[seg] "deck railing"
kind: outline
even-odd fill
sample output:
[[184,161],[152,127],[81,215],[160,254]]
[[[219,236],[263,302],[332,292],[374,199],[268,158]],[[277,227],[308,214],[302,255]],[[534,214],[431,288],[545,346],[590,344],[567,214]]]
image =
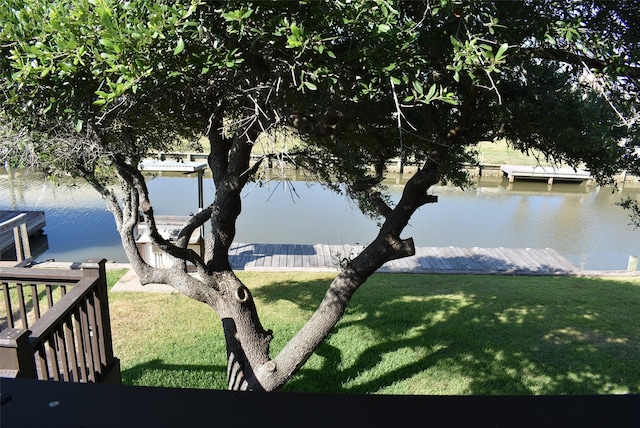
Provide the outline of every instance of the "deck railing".
[[105,260],[91,261],[79,265],[79,269],[58,270],[48,269],[0,268],[0,282],[3,290],[4,310],[0,324],[0,376],[5,377],[16,377],[73,382],[103,382],[120,383],[119,361],[114,357],[113,352],[106,283]]

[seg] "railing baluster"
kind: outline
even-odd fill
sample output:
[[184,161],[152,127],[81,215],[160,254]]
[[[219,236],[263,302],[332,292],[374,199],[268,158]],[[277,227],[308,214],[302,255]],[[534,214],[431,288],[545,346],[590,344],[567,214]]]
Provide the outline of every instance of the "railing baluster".
[[53,296],[52,293],[52,289],[53,285],[51,284],[46,284],[46,293],[48,305],[48,309],[50,309],[54,304]]
[[69,382],[68,352],[64,335],[63,325],[61,324],[54,332],[55,341],[56,347],[57,357],[62,380]]
[[101,374],[102,372],[102,368],[100,358],[99,333],[97,327],[94,296],[92,292],[88,297],[87,302],[87,312],[89,320],[92,353],[93,357],[92,362],[94,372]]
[[31,296],[34,312],[36,322],[41,316],[39,297],[38,293],[37,284],[33,283],[35,284],[31,284]]
[[18,282],[16,285],[16,289],[18,296],[18,301],[20,313],[22,324],[24,329],[28,329],[29,327],[27,318],[28,314],[26,308],[23,284]]
[[46,342],[48,347],[49,353],[48,365],[50,369],[53,380],[60,381],[60,372],[58,362],[58,353],[56,348],[56,344],[55,337],[51,335]]
[[88,368],[88,382],[95,382],[94,358],[92,346],[91,341],[91,337],[87,306],[86,303],[81,306],[81,326],[84,344],[84,351],[86,354],[86,360]]
[[79,367],[81,371],[81,375],[79,381],[84,383],[88,382],[88,372],[85,351],[86,344],[84,339],[81,321],[81,312],[78,307],[73,314],[77,343],[77,347],[78,351],[77,354],[79,358]]
[[97,294],[97,290],[94,291],[93,298],[94,304],[95,318],[95,324],[96,326],[95,333],[98,339],[99,352],[100,362],[100,367],[105,367],[107,363],[107,359],[104,346],[104,334],[102,322],[103,318],[101,314],[101,309],[100,300]]
[[72,381],[79,382],[78,369],[78,365],[77,356],[78,350],[76,344],[74,331],[73,330],[72,316],[71,314],[66,317],[64,324],[64,334],[66,345],[66,353],[68,357],[69,361],[69,365],[71,372]]
[[7,319],[8,328],[14,328],[15,326],[13,315],[13,311],[11,303],[10,292],[10,287],[8,282],[2,282],[5,305],[5,308]]
[[45,347],[45,343],[43,342],[34,350],[34,354],[37,372],[38,372],[38,379],[43,380],[48,380],[50,379],[47,362],[46,352]]

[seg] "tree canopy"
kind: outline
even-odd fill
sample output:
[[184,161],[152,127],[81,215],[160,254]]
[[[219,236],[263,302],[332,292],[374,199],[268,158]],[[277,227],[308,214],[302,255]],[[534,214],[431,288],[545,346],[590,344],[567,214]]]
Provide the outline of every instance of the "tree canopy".
[[[620,169],[639,175],[638,109],[640,28],[635,24],[640,11],[636,2],[578,1],[554,2],[425,1],[241,2],[75,0],[22,2],[9,0],[0,5],[0,115],[2,160],[84,178],[98,190],[113,213],[126,253],[143,283],[165,282],[191,297],[210,305],[222,318],[228,348],[230,389],[272,390],[281,386],[298,370],[339,319],[354,292],[386,261],[413,254],[413,240],[400,237],[412,214],[423,205],[437,200],[426,191],[442,179],[465,185],[464,162],[477,162],[473,148],[478,142],[505,139],[517,149],[576,167],[586,167],[603,183]],[[380,232],[362,252],[342,268],[311,320],[276,357],[269,354],[269,345],[274,333],[262,327],[248,288],[233,275],[227,257],[241,209],[240,191],[258,172],[259,163],[250,163],[251,150],[259,137],[284,128],[304,141],[295,151],[296,162],[331,187],[341,182],[364,209],[381,219]],[[186,223],[176,242],[165,240],[155,228],[153,207],[138,162],[185,140],[198,149],[200,136],[208,137],[211,149],[209,160],[216,191],[214,200]],[[141,211],[158,246],[184,262],[173,269],[157,269],[146,264],[135,247],[135,229]],[[398,157],[417,166],[398,203],[391,207],[379,188],[387,160]],[[204,256],[187,249],[188,236],[208,221],[212,225]],[[196,265],[199,277],[187,275],[186,262]]]

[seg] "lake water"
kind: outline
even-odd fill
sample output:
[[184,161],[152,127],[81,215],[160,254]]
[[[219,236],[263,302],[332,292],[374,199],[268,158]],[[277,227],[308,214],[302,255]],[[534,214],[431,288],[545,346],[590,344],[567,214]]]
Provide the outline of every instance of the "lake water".
[[[439,202],[422,207],[413,218],[403,237],[412,236],[418,246],[554,248],[577,266],[589,269],[626,269],[629,256],[640,254],[640,231],[630,227],[628,214],[615,204],[624,196],[640,198],[640,189],[627,189],[623,192],[577,184],[557,183],[549,189],[544,182],[516,182],[510,190],[505,179],[480,179],[475,189],[465,191],[447,186],[435,186],[431,192],[439,197]],[[376,236],[376,222],[366,217],[345,197],[326,190],[314,182],[292,181],[274,181],[262,186],[249,185],[244,193],[243,210],[238,222],[236,241],[251,243],[279,243],[366,244]],[[80,261],[94,257],[101,257],[120,262],[127,262],[112,218],[97,192],[87,186],[54,186],[39,175],[21,171],[8,173],[0,169],[0,210],[44,210],[46,218],[46,242],[33,250],[39,260]],[[185,215],[198,210],[197,181],[194,176],[173,175],[150,178],[148,183],[156,214]],[[204,178],[204,203],[212,200],[214,192],[212,180]],[[401,189],[392,180],[389,184],[393,200],[399,198]]]

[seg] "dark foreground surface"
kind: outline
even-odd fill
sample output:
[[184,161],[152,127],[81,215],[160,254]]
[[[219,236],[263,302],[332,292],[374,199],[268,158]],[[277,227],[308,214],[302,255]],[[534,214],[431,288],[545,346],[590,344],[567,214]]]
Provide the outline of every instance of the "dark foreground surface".
[[273,426],[278,427],[403,427],[407,426],[428,427],[638,427],[640,423],[640,395],[604,396],[401,396],[375,395],[343,395],[300,393],[241,393],[224,391],[137,387],[117,385],[76,384],[27,380],[1,379],[0,384],[2,399],[0,427],[4,428],[19,427],[196,427],[204,426],[245,427]]

